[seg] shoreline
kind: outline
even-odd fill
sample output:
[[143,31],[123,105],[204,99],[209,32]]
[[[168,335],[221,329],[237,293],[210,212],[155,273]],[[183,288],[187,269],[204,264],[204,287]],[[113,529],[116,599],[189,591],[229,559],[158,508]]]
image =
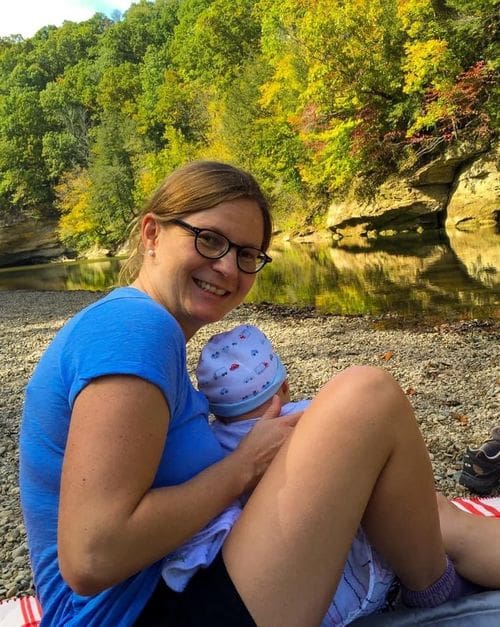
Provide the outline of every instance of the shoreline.
[[[500,379],[498,374],[500,323],[493,320],[472,320],[434,325],[424,319],[405,320],[391,316],[349,316],[317,313],[310,309],[264,305],[241,305],[222,321],[201,329],[188,344],[188,366],[193,370],[201,346],[213,334],[245,322],[260,326],[274,344],[288,370],[292,399],[310,397],[334,374],[353,364],[377,365],[390,371],[405,391],[414,408],[432,459],[437,488],[451,497],[469,493],[455,482],[465,446],[479,444],[498,421],[499,407],[497,396]],[[0,599],[33,592],[17,485],[17,440],[25,386],[42,352],[57,331],[71,315],[102,296],[101,292],[0,291],[0,375],[2,382],[0,397],[0,475],[1,479],[0,532],[4,540],[0,549]]]

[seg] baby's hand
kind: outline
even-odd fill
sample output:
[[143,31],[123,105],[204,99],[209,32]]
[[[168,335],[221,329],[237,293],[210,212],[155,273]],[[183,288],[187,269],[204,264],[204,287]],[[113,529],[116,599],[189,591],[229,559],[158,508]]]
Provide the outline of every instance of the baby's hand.
[[261,421],[266,420],[273,419],[279,416],[281,421],[287,419],[286,421],[291,427],[295,426],[299,419],[302,415],[303,411],[287,414],[286,416],[280,417],[281,407],[282,404],[278,395],[274,395],[271,404],[261,417]]
[[271,403],[267,409],[262,416],[261,419],[262,420],[270,419],[278,417],[281,411],[282,404],[279,396],[275,394],[271,399]]
[[235,452],[242,457],[251,469],[246,490],[250,490],[255,487],[265,472],[283,443],[290,434],[301,415],[301,412],[280,417],[281,403],[279,397],[275,394],[269,407],[247,436],[241,441]]

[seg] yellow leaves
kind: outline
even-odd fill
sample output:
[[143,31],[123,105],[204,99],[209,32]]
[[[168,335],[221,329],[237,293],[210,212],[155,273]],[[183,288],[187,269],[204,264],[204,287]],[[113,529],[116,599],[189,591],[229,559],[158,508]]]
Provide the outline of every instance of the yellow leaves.
[[416,93],[423,90],[425,86],[430,85],[438,78],[442,75],[446,74],[447,66],[451,61],[449,57],[448,44],[446,41],[437,39],[428,39],[430,40],[413,42],[405,44],[406,58],[403,65],[405,73],[405,83],[403,90],[406,94]]
[[259,102],[263,108],[270,108],[283,97],[283,91],[287,92],[294,91],[301,92],[301,85],[296,72],[294,55],[287,53],[276,62],[273,78],[265,83],[260,88],[261,97]]
[[411,137],[423,129],[431,128],[435,126],[438,121],[451,116],[453,112],[449,104],[440,99],[437,99],[427,105],[424,112],[416,117],[413,123],[406,132],[407,137]]
[[159,176],[150,168],[146,167],[140,171],[137,181],[136,186],[138,194],[140,198],[146,198],[150,196],[159,184]]
[[128,61],[119,65],[110,67],[105,69],[100,79],[98,88],[97,101],[103,109],[112,110],[120,110],[127,115],[134,113],[136,109],[136,98],[140,88],[140,81],[136,66]]
[[91,217],[88,209],[90,194],[90,180],[86,171],[82,170],[76,170],[66,174],[55,188],[57,199],[57,205],[61,212],[61,217],[59,221],[59,229],[60,235],[63,240],[71,239],[73,237],[87,233],[95,227],[94,221]]
[[346,121],[332,120],[328,128],[321,131],[301,132],[300,137],[307,148],[310,156],[309,160],[300,165],[299,170],[303,181],[312,185],[324,185],[331,189],[339,188],[350,178],[357,165],[357,161],[350,151],[352,132],[356,125],[355,121]]
[[397,14],[400,20],[403,28],[412,39],[422,34],[429,33],[429,21],[435,18],[434,11],[431,0],[398,0],[397,5]]

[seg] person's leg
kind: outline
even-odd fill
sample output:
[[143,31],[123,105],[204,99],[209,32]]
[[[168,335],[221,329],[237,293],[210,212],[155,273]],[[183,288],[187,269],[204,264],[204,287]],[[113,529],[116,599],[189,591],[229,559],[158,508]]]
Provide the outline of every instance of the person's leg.
[[375,368],[358,367],[349,369],[338,375],[323,388],[304,413],[289,439],[282,448],[254,492],[223,548],[223,555],[229,574],[258,625],[268,627],[280,625],[303,627],[319,625],[336,588],[355,532],[362,518],[372,539],[390,561],[399,577],[408,588],[422,590],[440,578],[446,566],[446,558],[440,532],[430,461],[418,430],[410,404],[396,382],[385,372]]
[[441,570],[434,579],[438,578],[444,567],[444,551],[442,539],[439,530],[439,520],[432,467],[426,446],[408,401],[405,396],[401,401],[400,424],[395,426],[404,427],[403,436],[399,439],[375,485],[366,508],[362,521],[363,528],[371,544],[387,560],[403,583],[412,590],[422,590],[427,586],[433,575],[427,570],[434,567],[433,562],[429,562],[429,551],[441,556],[440,561]]
[[500,589],[500,519],[480,516],[468,513],[458,509],[443,494],[438,494],[438,500],[440,520],[445,549],[454,562],[457,570],[465,577],[486,587]]

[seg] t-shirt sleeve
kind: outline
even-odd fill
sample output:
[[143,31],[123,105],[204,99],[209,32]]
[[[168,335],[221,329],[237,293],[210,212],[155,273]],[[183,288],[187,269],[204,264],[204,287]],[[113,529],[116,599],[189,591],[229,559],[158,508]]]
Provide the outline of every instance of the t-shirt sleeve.
[[157,386],[163,393],[172,415],[179,401],[180,380],[185,366],[185,343],[180,327],[169,313],[153,301],[146,298],[123,298],[103,302],[89,310],[84,312],[71,330],[61,361],[61,374],[68,390],[69,403],[71,408],[77,396],[94,378],[110,375],[131,375],[139,377]]

